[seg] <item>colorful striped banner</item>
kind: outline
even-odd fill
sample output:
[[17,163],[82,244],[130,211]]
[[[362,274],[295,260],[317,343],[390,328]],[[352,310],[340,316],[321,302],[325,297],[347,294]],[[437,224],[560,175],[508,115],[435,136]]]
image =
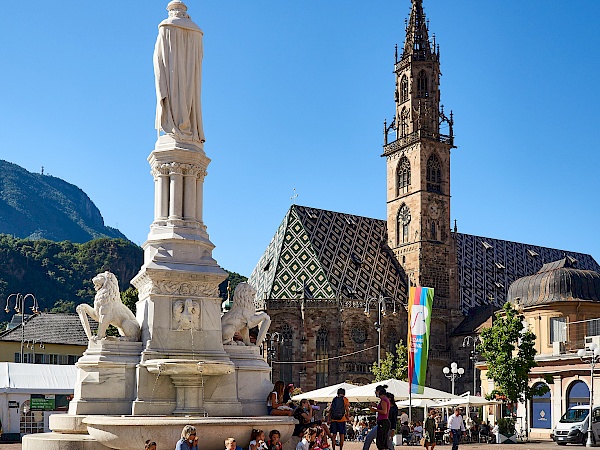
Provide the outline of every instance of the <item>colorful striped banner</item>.
[[410,287],[410,292],[408,304],[408,316],[409,320],[408,333],[408,375],[411,392],[422,395],[425,382],[428,358],[430,327],[434,294],[434,289],[426,287]]

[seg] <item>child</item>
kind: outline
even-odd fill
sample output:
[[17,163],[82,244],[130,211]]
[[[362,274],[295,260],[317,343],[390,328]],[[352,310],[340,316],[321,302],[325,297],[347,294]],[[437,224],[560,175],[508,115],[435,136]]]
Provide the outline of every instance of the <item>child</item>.
[[277,430],[272,430],[269,434],[269,439],[267,442],[267,450],[282,450],[283,448],[282,444],[280,441],[280,432]]
[[236,441],[234,438],[230,437],[230,438],[225,439],[225,450],[243,450],[242,447],[238,446],[237,445]]
[[249,445],[249,450],[266,450],[265,435],[263,429],[253,429],[251,433],[251,438]]
[[145,443],[145,450],[156,450],[156,444],[155,442],[148,439]]
[[302,440],[296,445],[296,450],[310,450],[314,444],[316,436],[316,430],[313,428],[307,428],[302,434]]
[[329,445],[326,436],[325,431],[322,426],[317,426],[316,428],[315,447],[317,447],[322,450],[328,449]]

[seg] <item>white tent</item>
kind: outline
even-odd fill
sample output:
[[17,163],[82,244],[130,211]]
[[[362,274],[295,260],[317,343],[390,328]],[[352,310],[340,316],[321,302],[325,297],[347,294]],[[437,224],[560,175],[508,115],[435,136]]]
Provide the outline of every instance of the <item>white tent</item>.
[[486,400],[484,397],[468,395],[448,400],[438,404],[438,406],[455,406],[459,405],[478,406],[491,405],[496,404],[499,402]]
[[426,408],[433,408],[437,407],[441,404],[435,400],[425,399],[420,398],[418,399],[412,399],[412,402],[408,400],[397,401],[396,404],[399,408],[404,408],[409,406],[413,407]]
[[299,394],[292,397],[292,400],[297,401],[304,399],[311,399],[318,402],[327,402],[331,401],[337,395],[337,391],[339,388],[343,388],[347,391],[352,388],[356,388],[358,386],[347,383],[341,383],[334,385],[325,387]]
[[59,394],[73,394],[77,378],[77,368],[72,365],[59,365],[35,364],[0,362],[0,392],[7,393],[48,394],[48,393]]
[[[409,398],[409,383],[407,382],[394,379],[389,379],[358,387],[351,389],[346,392],[346,397],[352,402],[373,402],[379,400],[375,393],[376,386],[383,385],[388,385],[387,391],[393,393],[396,399],[400,400]],[[412,399],[452,399],[458,397],[450,393],[431,388],[425,387],[423,394],[412,394]]]

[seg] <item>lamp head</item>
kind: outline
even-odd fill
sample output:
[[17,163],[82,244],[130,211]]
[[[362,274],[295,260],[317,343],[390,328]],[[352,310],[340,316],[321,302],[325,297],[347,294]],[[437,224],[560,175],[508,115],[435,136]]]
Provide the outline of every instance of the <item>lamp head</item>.
[[579,351],[578,349],[577,355],[581,358],[585,357],[586,353],[586,350],[584,349],[580,349]]
[[458,373],[459,375],[463,375],[464,373],[464,368],[460,367],[462,368],[458,368]]
[[443,373],[447,375],[450,373],[450,369],[448,367],[444,367],[443,369]]
[[458,365],[456,362],[452,362],[451,364],[451,368],[454,369],[455,369],[459,366]]
[[599,346],[595,343],[590,343],[588,347],[591,352],[595,351],[598,347]]

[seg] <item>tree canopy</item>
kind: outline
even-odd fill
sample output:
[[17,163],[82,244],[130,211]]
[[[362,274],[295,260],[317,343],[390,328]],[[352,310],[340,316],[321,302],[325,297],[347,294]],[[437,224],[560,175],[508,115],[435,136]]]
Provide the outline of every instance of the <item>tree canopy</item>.
[[487,364],[488,368],[487,377],[495,381],[495,389],[485,398],[492,399],[500,399],[508,403],[522,402],[535,396],[543,395],[549,389],[547,385],[539,383],[529,387],[529,373],[537,364],[534,359],[536,354],[535,345],[536,336],[528,327],[523,316],[508,301],[503,308],[503,312],[495,317],[491,327],[481,330],[481,343],[477,347]]
[[374,382],[385,380],[392,378],[404,381],[408,381],[408,352],[407,347],[400,343],[399,342],[396,346],[395,352],[386,352],[385,358],[381,359],[381,364],[379,367],[375,361],[371,367],[371,371],[375,376]]

